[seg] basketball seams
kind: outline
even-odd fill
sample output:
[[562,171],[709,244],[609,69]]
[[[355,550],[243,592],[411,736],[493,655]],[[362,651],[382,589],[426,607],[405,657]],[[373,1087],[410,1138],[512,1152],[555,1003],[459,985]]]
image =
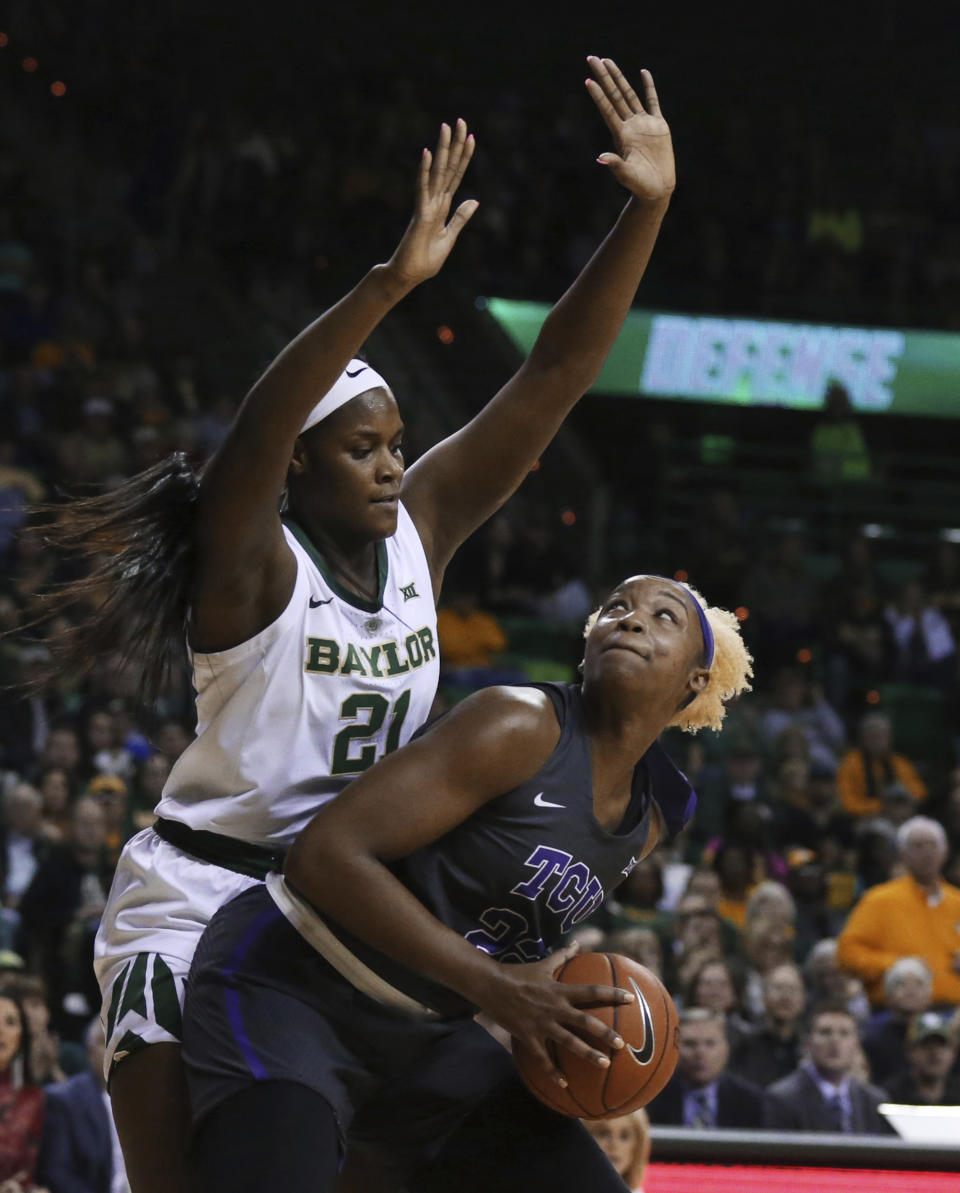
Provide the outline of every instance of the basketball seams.
[[[537,1095],[552,1109],[569,1117],[573,1116],[569,1106],[552,1097],[553,1089],[544,1089],[545,1085],[553,1085],[545,1081],[537,1084]],[[547,1041],[547,1047],[552,1059],[557,1063],[557,1049],[552,1041]],[[569,1088],[558,1089],[557,1098],[564,1094],[571,1098]]]
[[[670,1029],[673,1017],[671,1014],[672,1000],[664,987],[661,987],[660,991],[664,1015],[664,1036],[661,1053],[656,1065],[648,1080],[646,1088],[656,1084],[655,1080],[665,1058],[673,1033]],[[649,1098],[647,1104],[658,1096],[666,1082],[664,1081],[653,1096]]]
[[[638,1010],[636,1004],[609,1004],[600,1020],[609,1021],[621,1038],[640,1044],[634,1037],[649,1024],[655,1050],[645,1080],[633,1067],[630,1056],[624,1052],[612,1052],[606,1072],[597,1073],[596,1068],[572,1052],[564,1059],[565,1050],[555,1041],[545,1041],[551,1059],[568,1083],[565,1087],[558,1086],[532,1065],[530,1056],[521,1048],[518,1063],[522,1074],[532,1092],[553,1111],[578,1118],[613,1118],[630,1112],[638,1106],[647,1105],[660,1093],[673,1073],[677,1058],[676,1012],[669,994],[655,974],[630,959],[607,953],[579,954],[559,968],[554,977],[571,984],[608,982],[615,987],[623,987],[624,981],[633,977],[654,1005]],[[621,1103],[611,1104],[619,1091],[627,1095]],[[655,1009],[654,989],[659,990],[661,1005]]]
[[[664,1034],[663,1053],[657,1065],[658,1072],[666,1056],[668,1048],[672,1041],[675,1034],[676,1024],[676,1008],[665,987],[661,987],[661,994],[664,1010]],[[672,1070],[660,1087],[650,1100],[651,1101],[661,1092],[663,1087],[672,1075]]]
[[611,1111],[611,1115],[629,1113],[639,1105],[648,1105],[662,1090],[661,1086],[653,1096],[641,1102],[636,1101],[645,1094],[651,1085],[655,1085],[655,1080],[664,1060],[673,1034],[670,1030],[671,1023],[670,1006],[668,1002],[670,997],[662,983],[659,990],[663,1007],[664,1023],[663,1038],[658,1050],[659,1055],[642,1089],[624,1101]]
[[[592,1108],[586,1106],[573,1092],[570,1083],[570,1078],[563,1060],[564,1049],[552,1041],[548,1041],[548,1048],[550,1049],[552,1058],[568,1083],[564,1091],[571,1101],[582,1113],[580,1117],[597,1118]],[[576,959],[576,956],[567,961],[555,975],[557,980],[561,980],[563,975]],[[584,957],[591,954],[583,954]]]
[[[607,1095],[617,1058],[617,1054],[611,1054],[610,1059],[601,1091],[601,1103],[605,1112],[609,1113],[613,1108],[608,1105]],[[606,959],[610,972],[610,986],[618,987],[617,969],[610,954],[604,952],[602,956]],[[613,1004],[613,1030],[619,1034],[619,1004]]]

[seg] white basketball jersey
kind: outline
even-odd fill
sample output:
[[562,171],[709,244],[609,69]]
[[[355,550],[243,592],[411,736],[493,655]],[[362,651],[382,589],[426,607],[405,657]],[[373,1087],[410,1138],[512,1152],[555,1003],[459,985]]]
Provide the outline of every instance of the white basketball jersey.
[[297,576],[291,600],[276,621],[250,640],[220,653],[191,653],[197,709],[197,737],[174,765],[156,810],[158,815],[261,845],[287,847],[319,807],[355,776],[403,744],[428,717],[439,678],[435,607],[427,560],[415,526],[401,504],[396,535],[377,545],[381,600],[372,605],[341,588],[301,528],[290,522],[283,529],[297,561]]

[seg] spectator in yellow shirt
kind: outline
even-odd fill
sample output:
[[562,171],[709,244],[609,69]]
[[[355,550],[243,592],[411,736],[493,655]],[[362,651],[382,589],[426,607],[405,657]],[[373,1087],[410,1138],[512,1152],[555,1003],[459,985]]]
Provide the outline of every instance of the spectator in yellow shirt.
[[475,597],[470,592],[458,592],[438,611],[437,630],[443,664],[448,668],[469,669],[489,668],[492,664],[495,656],[507,648],[507,638],[496,619],[479,608]]
[[933,1003],[960,1004],[960,889],[944,881],[941,876],[948,850],[946,833],[939,823],[927,817],[915,816],[902,825],[897,835],[900,857],[907,874],[868,889],[853,909],[838,939],[837,959],[840,966],[862,978],[873,1005],[884,1005],[883,973],[899,958],[913,955],[925,961],[933,974]]
[[883,798],[885,790],[895,784],[905,788],[917,802],[927,797],[927,788],[912,764],[906,757],[893,751],[891,747],[892,732],[890,719],[884,713],[870,713],[860,723],[859,746],[849,751],[843,759],[837,773],[837,789],[845,811],[852,816],[880,815],[883,811]]

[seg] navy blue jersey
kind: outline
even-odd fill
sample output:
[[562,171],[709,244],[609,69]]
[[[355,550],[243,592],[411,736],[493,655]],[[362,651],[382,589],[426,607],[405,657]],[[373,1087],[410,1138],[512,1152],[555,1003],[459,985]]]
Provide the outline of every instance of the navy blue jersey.
[[[656,743],[635,769],[632,795],[622,823],[614,832],[605,830],[594,816],[591,760],[579,685],[546,684],[536,685],[551,697],[561,729],[560,739],[547,761],[529,780],[484,805],[449,833],[391,866],[392,873],[441,921],[501,962],[533,962],[553,950],[569,932],[591,915],[662,836],[676,834],[691,817],[696,800],[688,781]],[[331,922],[330,926],[353,953],[396,988],[444,1015],[467,1013],[473,1008],[460,996],[380,954]]]

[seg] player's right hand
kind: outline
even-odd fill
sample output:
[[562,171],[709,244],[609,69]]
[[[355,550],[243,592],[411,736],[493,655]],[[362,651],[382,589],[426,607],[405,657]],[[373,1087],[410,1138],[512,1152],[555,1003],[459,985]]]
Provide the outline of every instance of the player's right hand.
[[574,943],[539,961],[523,964],[502,964],[491,967],[491,982],[481,1001],[481,1008],[516,1039],[528,1047],[545,1073],[562,1085],[566,1082],[550,1055],[546,1041],[551,1041],[600,1067],[609,1066],[609,1056],[590,1044],[588,1038],[609,1050],[624,1047],[622,1038],[598,1019],[580,1008],[584,1005],[632,1003],[634,995],[612,986],[567,984],[556,981],[554,974],[579,950]]
[[460,184],[474,152],[475,140],[462,119],[458,119],[453,134],[448,124],[442,123],[435,154],[424,148],[418,178],[416,202],[413,217],[387,267],[397,282],[404,286],[414,286],[438,273],[462,230],[479,206],[477,200],[466,200],[459,205],[451,218],[447,220],[454,195]]

